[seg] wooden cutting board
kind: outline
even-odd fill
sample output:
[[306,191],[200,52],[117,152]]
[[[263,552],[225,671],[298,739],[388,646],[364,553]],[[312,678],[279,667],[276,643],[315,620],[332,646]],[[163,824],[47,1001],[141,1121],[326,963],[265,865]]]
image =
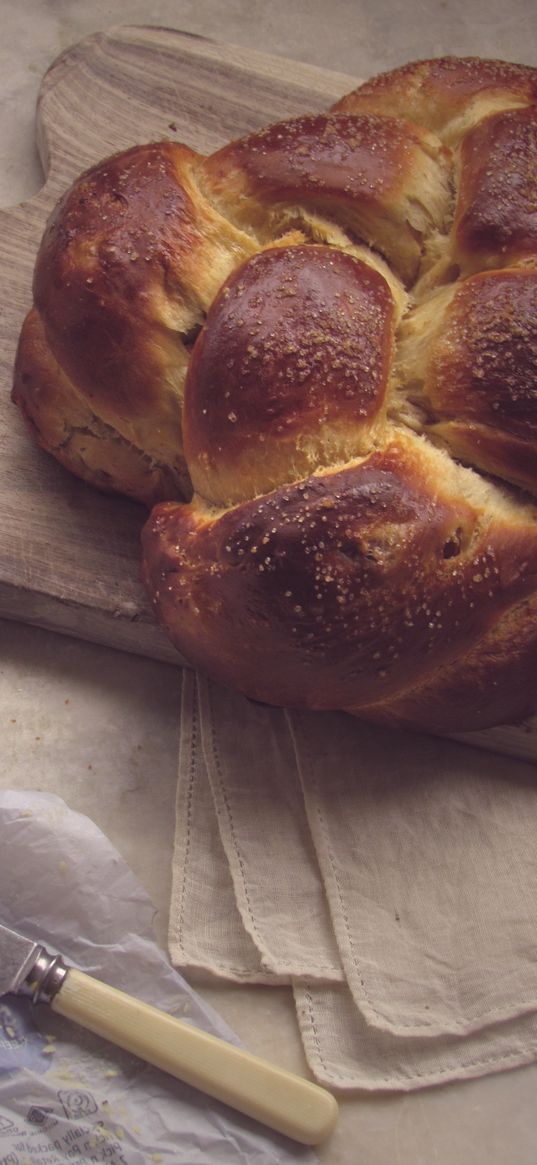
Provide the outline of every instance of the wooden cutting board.
[[[139,579],[139,536],[146,512],[134,503],[102,496],[75,479],[33,445],[10,398],[13,364],[20,325],[30,304],[33,264],[46,219],[58,198],[82,170],[108,154],[136,143],[171,137],[207,154],[231,139],[277,119],[323,109],[358,83],[358,79],[167,29],[120,26],[86,39],[57,58],[43,80],[37,106],[37,141],[47,181],[38,196],[0,214],[0,615],[173,663],[182,662],[156,624]],[[461,737],[489,749],[537,759],[537,719],[528,725]]]

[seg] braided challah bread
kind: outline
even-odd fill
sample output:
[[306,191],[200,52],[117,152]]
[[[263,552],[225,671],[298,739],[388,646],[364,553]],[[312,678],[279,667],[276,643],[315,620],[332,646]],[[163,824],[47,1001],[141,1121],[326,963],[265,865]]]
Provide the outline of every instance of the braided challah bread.
[[537,69],[492,61],[448,58],[411,64],[360,86],[324,115],[306,115],[251,134],[207,158],[170,141],[135,147],[87,171],[64,197],[47,226],[36,265],[33,306],[21,332],[13,394],[43,447],[86,481],[155,505],[143,532],[145,582],[171,639],[190,662],[260,702],[313,709],[341,709],[377,721],[443,731],[476,729],[522,718],[537,707],[537,439]]

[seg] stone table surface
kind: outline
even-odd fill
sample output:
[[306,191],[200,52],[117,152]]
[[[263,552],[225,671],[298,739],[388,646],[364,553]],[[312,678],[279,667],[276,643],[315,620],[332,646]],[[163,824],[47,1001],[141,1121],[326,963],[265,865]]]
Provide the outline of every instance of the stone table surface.
[[[166,946],[178,742],[180,673],[176,668],[13,623],[0,622],[0,783],[1,787],[49,790],[92,818],[112,840],[150,893],[157,909],[157,938]],[[413,58],[450,53],[500,57],[537,65],[535,0],[407,0],[280,0],[68,0],[2,0],[0,54],[0,205],[11,206],[39,190],[42,177],[34,139],[35,103],[41,76],[57,54],[86,35],[119,23],[161,25],[297,59],[362,78]],[[516,1071],[403,1096],[355,1096],[342,1101],[340,1123],[331,1141],[317,1151],[321,1161],[336,1165],[529,1165],[537,1163],[537,1065]],[[306,1072],[289,989],[195,985],[221,1013],[251,1049],[295,1070]]]

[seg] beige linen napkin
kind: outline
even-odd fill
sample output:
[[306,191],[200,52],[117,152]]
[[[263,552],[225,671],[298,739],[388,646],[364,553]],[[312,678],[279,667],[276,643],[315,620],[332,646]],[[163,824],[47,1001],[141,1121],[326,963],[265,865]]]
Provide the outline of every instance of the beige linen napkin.
[[186,670],[184,674],[170,933],[170,954],[178,967],[238,981],[292,984],[305,1054],[317,1080],[334,1088],[409,1089],[512,1067],[537,1059],[537,769],[448,741],[372,727],[341,714],[300,714],[259,706]]

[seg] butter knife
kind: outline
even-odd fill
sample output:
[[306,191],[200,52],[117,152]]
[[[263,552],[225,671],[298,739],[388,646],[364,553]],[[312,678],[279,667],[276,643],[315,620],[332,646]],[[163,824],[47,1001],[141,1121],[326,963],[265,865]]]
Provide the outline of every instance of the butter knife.
[[52,954],[42,945],[0,924],[0,996],[12,992],[31,997],[33,1003],[46,1003],[56,1012],[233,1108],[304,1144],[315,1145],[332,1133],[338,1115],[338,1106],[334,1097],[325,1089],[244,1050],[240,1049],[124,992],[112,987],[65,963],[61,956]]

